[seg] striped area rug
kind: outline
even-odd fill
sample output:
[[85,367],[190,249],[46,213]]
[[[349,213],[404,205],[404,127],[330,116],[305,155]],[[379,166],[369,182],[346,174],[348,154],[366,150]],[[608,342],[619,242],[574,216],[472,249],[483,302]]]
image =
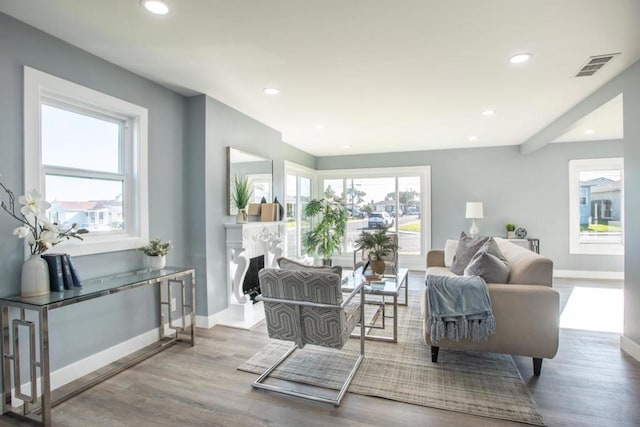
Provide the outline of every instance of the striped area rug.
[[[502,354],[457,351],[442,349],[437,363],[431,363],[429,347],[423,342],[419,298],[419,293],[410,293],[409,306],[399,308],[398,344],[366,341],[365,348],[365,357],[348,391],[354,393],[378,397],[418,405],[535,425],[544,425],[542,417],[511,356]],[[353,365],[359,351],[359,339],[352,339],[341,351],[314,346],[309,346],[297,351],[270,375],[274,377],[338,390]],[[292,343],[274,340],[237,369],[258,374],[262,373],[290,347]],[[393,325],[388,321],[385,331],[375,330],[376,334],[389,333]]]

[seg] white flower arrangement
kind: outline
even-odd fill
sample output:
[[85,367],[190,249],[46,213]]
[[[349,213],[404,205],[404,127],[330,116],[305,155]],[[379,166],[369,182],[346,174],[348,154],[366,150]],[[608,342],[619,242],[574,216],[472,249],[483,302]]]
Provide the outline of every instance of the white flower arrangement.
[[19,196],[18,201],[22,206],[18,214],[16,211],[16,198],[13,192],[0,182],[0,186],[8,198],[8,203],[3,200],[0,201],[0,207],[11,216],[22,224],[13,231],[13,235],[26,240],[30,247],[30,253],[33,255],[41,254],[45,252],[49,249],[65,240],[73,238],[83,240],[81,234],[87,234],[89,231],[83,228],[77,229],[77,224],[74,223],[70,228],[65,229],[61,228],[58,224],[49,222],[46,218],[46,211],[52,205],[44,199],[36,189],[30,191],[25,195]]

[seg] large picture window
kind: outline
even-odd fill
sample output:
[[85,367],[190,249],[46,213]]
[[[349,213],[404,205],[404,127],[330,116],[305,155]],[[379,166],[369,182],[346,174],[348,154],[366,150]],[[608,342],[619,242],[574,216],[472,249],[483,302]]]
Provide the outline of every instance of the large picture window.
[[78,255],[136,248],[148,241],[146,148],[147,142],[147,110],[143,108],[30,68],[25,66],[25,189],[38,189],[51,204],[48,214],[51,221],[68,226],[74,223],[90,231],[83,242],[63,242],[58,248],[74,255]]
[[360,233],[374,231],[378,224],[388,226],[390,233],[398,234],[399,254],[399,262],[403,267],[414,268],[424,268],[424,256],[429,248],[430,236],[430,170],[429,166],[389,168],[363,169],[344,171],[319,171],[320,193],[326,196],[339,197],[345,201],[349,217],[342,255],[332,257],[345,266],[353,263],[352,255],[356,239]]
[[624,183],[623,176],[623,158],[573,160],[569,162],[570,190],[570,253],[583,254],[604,254],[619,255],[624,253],[623,234],[624,227],[623,208]]

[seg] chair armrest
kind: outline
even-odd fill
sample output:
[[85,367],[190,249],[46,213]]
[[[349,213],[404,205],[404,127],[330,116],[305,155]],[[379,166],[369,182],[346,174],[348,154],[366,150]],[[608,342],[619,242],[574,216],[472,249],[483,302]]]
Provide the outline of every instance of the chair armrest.
[[362,283],[358,284],[343,302],[342,301],[341,308],[343,308],[347,306],[347,305],[351,300],[355,296],[359,293],[364,291],[364,282],[360,282]]
[[444,256],[444,250],[431,250],[427,252],[426,264],[427,268],[430,267],[445,267]]

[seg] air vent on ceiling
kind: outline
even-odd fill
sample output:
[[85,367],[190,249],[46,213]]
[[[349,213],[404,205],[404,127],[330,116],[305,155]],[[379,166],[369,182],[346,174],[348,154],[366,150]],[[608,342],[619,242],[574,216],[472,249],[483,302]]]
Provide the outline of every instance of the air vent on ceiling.
[[611,54],[593,56],[588,59],[575,76],[575,77],[579,77],[592,76],[599,70],[609,62],[616,56],[621,53],[613,53]]

